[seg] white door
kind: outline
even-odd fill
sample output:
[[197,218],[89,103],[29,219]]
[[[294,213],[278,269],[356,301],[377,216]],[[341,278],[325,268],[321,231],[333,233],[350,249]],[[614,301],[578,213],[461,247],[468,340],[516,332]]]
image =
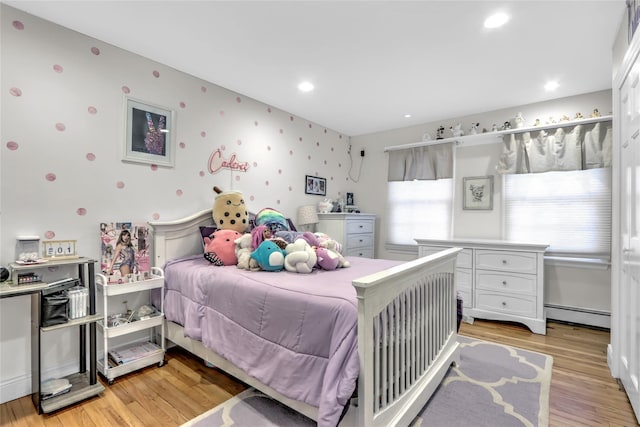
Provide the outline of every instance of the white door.
[[620,378],[628,395],[636,416],[640,421],[640,62],[637,57],[620,91],[620,110],[621,118],[620,144],[620,222],[621,268],[618,298],[620,343],[619,356]]

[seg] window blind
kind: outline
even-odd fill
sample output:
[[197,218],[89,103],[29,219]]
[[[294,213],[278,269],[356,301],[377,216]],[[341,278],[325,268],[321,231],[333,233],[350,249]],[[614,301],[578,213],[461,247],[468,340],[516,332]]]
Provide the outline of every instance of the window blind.
[[571,257],[608,257],[610,253],[611,237],[611,168],[599,168],[596,169],[528,174],[517,174],[503,175],[504,183],[504,215],[505,238],[509,240],[551,244],[547,253]]

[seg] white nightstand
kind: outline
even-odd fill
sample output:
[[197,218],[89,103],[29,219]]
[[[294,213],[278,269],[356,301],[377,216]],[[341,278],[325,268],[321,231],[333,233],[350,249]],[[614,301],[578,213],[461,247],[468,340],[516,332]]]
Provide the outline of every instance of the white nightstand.
[[317,231],[325,233],[343,245],[342,255],[346,256],[353,256],[369,258],[375,258],[375,215],[371,214],[361,213],[357,214],[353,213],[318,213],[319,222],[317,226]]

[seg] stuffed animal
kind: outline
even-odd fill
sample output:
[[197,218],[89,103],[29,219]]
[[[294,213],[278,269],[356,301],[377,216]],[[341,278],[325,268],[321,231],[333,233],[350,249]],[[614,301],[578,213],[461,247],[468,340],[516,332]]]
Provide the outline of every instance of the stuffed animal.
[[218,229],[225,229],[234,230],[240,233],[244,233],[247,229],[249,225],[249,217],[243,197],[242,193],[238,191],[223,191],[216,186],[213,188],[217,195],[214,201],[212,212],[213,219]]
[[333,239],[325,233],[319,232],[315,232],[315,236],[317,239],[317,246],[326,248],[334,251],[342,254],[342,244]]
[[285,251],[286,253],[284,260],[284,266],[287,271],[302,273],[311,273],[316,265],[317,263],[317,256],[315,251],[305,239],[299,238],[294,243],[288,244]]
[[340,261],[337,254],[334,252],[325,248],[319,247],[316,250],[317,262],[317,266],[325,270],[334,270],[338,268]]
[[205,246],[204,253],[204,257],[216,266],[229,265],[237,265],[237,259],[235,251],[235,242],[241,235],[240,233],[234,230],[217,230],[208,237],[204,237]]
[[250,257],[253,250],[252,243],[252,237],[250,233],[246,233],[242,235],[242,236],[235,240],[235,252],[237,259],[237,268],[253,271],[261,270],[256,260]]
[[289,230],[289,225],[286,218],[283,214],[276,210],[272,208],[264,208],[259,211],[255,216],[255,227],[265,225],[271,232],[271,234],[275,234],[277,231],[284,230]]
[[255,259],[261,270],[268,271],[279,271],[283,269],[284,265],[285,252],[277,246],[273,241],[265,240],[260,244],[258,248],[251,253],[251,258]]

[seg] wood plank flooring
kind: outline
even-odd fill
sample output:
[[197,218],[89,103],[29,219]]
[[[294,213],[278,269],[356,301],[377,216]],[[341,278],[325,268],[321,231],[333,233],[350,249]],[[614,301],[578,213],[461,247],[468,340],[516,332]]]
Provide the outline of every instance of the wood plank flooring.
[[[37,415],[29,395],[0,405],[0,426],[54,426],[58,427],[95,426],[178,426],[244,390],[246,386],[214,368],[206,367],[202,361],[179,349],[168,350],[166,357],[167,363],[162,367],[153,366],[116,379],[111,387],[105,383],[106,390],[101,395],[51,414]],[[460,333],[467,336],[510,345],[551,355],[554,359],[550,397],[550,426],[598,426],[629,427],[638,425],[625,393],[611,376],[606,361],[606,347],[610,340],[609,332],[548,321],[547,336],[533,334],[522,325],[476,320],[473,325],[463,323]]]

